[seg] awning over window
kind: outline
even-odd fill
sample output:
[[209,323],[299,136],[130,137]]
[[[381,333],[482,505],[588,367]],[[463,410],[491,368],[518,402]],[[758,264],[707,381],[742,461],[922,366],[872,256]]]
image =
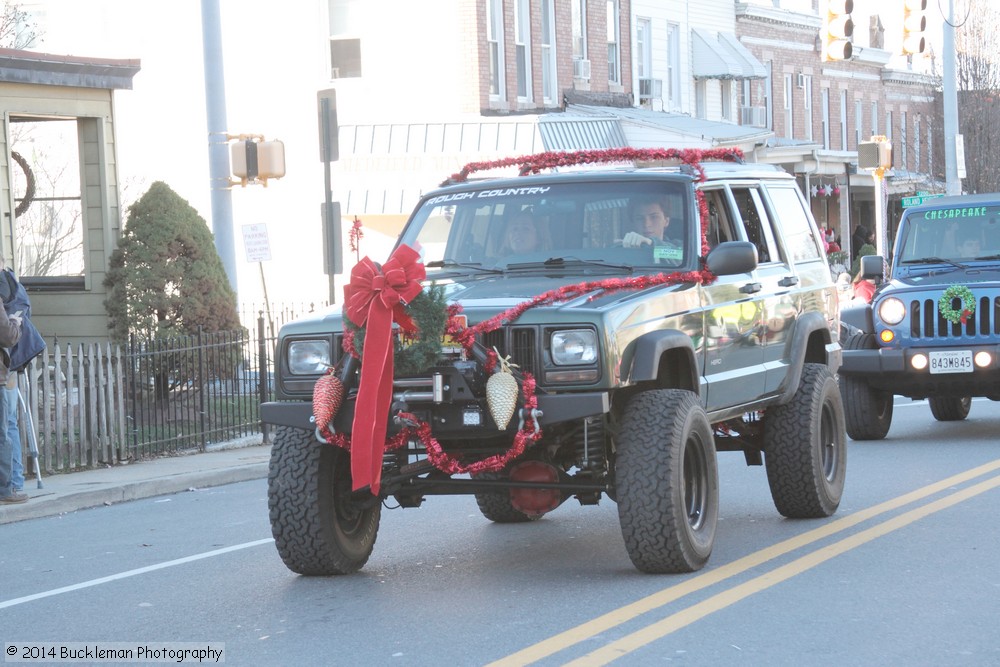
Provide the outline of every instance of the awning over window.
[[711,32],[692,29],[692,40],[693,64],[692,70],[694,78],[737,79],[762,78],[766,76],[766,68],[732,34]]

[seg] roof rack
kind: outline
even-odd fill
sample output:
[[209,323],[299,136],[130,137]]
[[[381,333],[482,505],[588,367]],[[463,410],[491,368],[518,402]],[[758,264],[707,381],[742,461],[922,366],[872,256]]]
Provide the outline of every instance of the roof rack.
[[678,163],[691,167],[700,180],[704,180],[704,173],[700,165],[704,161],[725,161],[743,164],[743,152],[738,148],[694,149],[656,148],[647,149],[626,148],[557,152],[553,151],[492,161],[476,162],[468,163],[459,171],[440,184],[443,186],[466,182],[472,173],[491,169],[515,166],[519,168],[519,175],[538,174],[544,169],[591,164],[600,164],[628,162],[637,163]]

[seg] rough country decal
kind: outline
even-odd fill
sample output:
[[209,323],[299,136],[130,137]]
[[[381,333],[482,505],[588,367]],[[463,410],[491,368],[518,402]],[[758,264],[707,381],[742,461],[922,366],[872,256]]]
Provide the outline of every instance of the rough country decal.
[[511,196],[534,195],[546,194],[551,189],[548,187],[526,187],[522,188],[511,188],[492,190],[480,191],[477,196],[479,198],[505,197]]

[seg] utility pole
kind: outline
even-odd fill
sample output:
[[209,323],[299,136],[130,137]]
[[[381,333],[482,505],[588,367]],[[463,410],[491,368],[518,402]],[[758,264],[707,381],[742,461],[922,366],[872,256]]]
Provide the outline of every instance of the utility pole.
[[228,138],[219,0],[201,0],[206,100],[212,215],[212,227],[216,248],[233,290],[238,296],[238,284],[235,255]]
[[951,195],[962,195],[962,187],[957,156],[957,142],[961,140],[958,123],[956,80],[956,53],[954,31],[954,0],[947,0],[947,12],[943,26],[943,130],[945,157],[946,194]]

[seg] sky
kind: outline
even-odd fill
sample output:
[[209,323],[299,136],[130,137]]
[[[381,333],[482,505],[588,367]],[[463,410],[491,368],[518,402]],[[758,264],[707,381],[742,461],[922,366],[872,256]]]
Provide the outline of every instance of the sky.
[[[261,303],[265,289],[271,302],[307,303],[327,300],[330,282],[323,272],[319,213],[323,195],[323,168],[318,156],[316,94],[329,83],[321,70],[322,55],[315,52],[322,44],[318,14],[318,2],[296,0],[296,10],[272,0],[218,0],[221,17],[228,129],[231,134],[256,134],[285,143],[286,176],[262,186],[234,187],[231,191],[239,302]],[[135,202],[157,179],[166,183],[197,210],[211,227],[212,217],[205,96],[201,0],[140,1],[132,0],[40,0],[20,5],[38,15],[43,40],[34,50],[53,54],[141,60],[141,69],[133,80],[133,89],[115,92],[118,159],[123,203]],[[272,260],[248,263],[243,243],[243,225],[266,225]]]

